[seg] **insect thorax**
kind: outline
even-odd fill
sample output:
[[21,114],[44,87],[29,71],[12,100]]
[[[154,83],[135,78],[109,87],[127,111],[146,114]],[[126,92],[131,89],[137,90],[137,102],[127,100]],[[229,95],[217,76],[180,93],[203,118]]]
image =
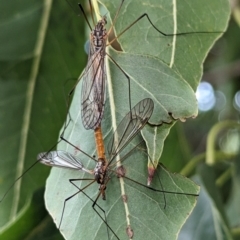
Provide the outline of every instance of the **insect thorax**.
[[104,52],[105,51],[105,47],[107,38],[107,32],[105,28],[106,23],[107,23],[105,15],[97,24],[91,34],[91,36],[95,50],[95,51],[99,51],[101,48]]
[[96,180],[98,184],[103,184],[104,182],[106,173],[105,169],[104,165],[105,167],[105,160],[103,159],[98,159],[98,161],[94,169],[94,173],[95,179]]

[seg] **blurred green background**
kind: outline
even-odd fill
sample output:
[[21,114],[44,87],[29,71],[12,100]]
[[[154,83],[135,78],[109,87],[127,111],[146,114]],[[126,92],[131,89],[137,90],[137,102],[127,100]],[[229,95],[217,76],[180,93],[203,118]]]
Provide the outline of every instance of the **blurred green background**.
[[[0,187],[2,196],[17,177],[22,168],[27,169],[34,161],[38,152],[45,151],[55,144],[66,115],[66,96],[73,82],[72,78],[77,78],[85,66],[87,57],[83,50],[85,41],[85,25],[81,18],[77,18],[75,13],[65,1],[54,1],[52,6],[47,29],[41,21],[43,2],[26,0],[20,2],[12,1],[1,1],[0,16],[0,86],[0,157]],[[239,131],[240,91],[239,87],[240,65],[240,28],[240,7],[237,1],[231,1],[232,14],[228,29],[211,50],[205,62],[202,83],[198,88],[197,95],[199,102],[199,116],[195,119],[189,119],[184,123],[178,122],[171,130],[166,140],[161,161],[170,171],[183,173],[192,178],[202,186],[201,194],[195,211],[180,233],[179,239],[218,239],[218,235],[225,239],[240,239],[240,213],[239,202],[240,198],[239,165],[239,144],[240,138]],[[20,200],[14,198],[19,189],[19,185],[13,187],[0,206],[0,239],[63,239],[45,210],[43,199],[43,190],[45,181],[50,169],[40,164],[23,177],[21,183],[24,187],[20,192]],[[209,164],[210,154],[214,153],[214,164]],[[36,56],[40,57],[40,62],[36,61]],[[36,193],[31,197],[31,191]],[[36,52],[36,45],[40,50]],[[21,212],[17,214],[20,208]]]

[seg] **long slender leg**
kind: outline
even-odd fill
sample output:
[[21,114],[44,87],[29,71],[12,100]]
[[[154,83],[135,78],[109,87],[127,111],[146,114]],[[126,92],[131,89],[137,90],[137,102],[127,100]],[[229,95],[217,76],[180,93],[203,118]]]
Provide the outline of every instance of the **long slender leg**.
[[110,55],[106,53],[107,55],[120,70],[125,76],[127,78],[129,89],[128,94],[129,101],[130,115],[131,113],[131,108],[132,110],[131,103],[131,92],[130,77],[128,75],[120,66]]
[[[84,188],[85,189],[95,182],[95,179],[69,179],[69,182],[79,189],[79,191],[78,191],[64,200],[64,203],[62,212],[60,221],[59,225],[59,229],[60,229],[64,213],[66,204],[68,200],[72,199],[75,196],[81,192],[88,198],[92,201],[94,201],[84,192]],[[71,182],[74,181],[82,181],[85,180],[93,180],[83,188],[81,189],[77,187],[74,183]]]
[[167,34],[159,30],[153,23],[147,13],[145,13],[140,16],[133,22],[120,33],[113,39],[107,44],[110,45],[124,33],[139,21],[145,17],[147,18],[149,22],[155,30],[164,36],[167,36],[186,35],[198,33],[206,34],[213,33],[223,33],[220,31],[209,32],[205,31],[191,32],[185,32],[174,34]]
[[[97,201],[101,194],[101,193],[100,191],[97,197],[93,203],[92,206],[93,209],[98,215],[106,225],[107,227],[108,239],[110,239],[109,233],[109,229],[111,231],[118,240],[120,240],[119,238],[113,230],[109,225],[107,222],[106,214],[104,210],[97,204]],[[98,207],[104,214],[104,219],[101,215],[97,210],[95,207],[95,206],[99,206]]]
[[[106,225],[107,229],[108,237],[110,240],[109,231],[110,230],[118,240],[120,240],[116,234],[113,230],[109,225],[107,221],[107,219],[105,211],[97,202],[101,194],[100,190],[98,194],[98,195],[95,200],[94,200],[82,190],[86,189],[89,186],[94,182],[95,182],[95,179],[69,179],[69,182],[76,187],[79,191],[75,193],[66,199],[65,198],[63,210],[59,227],[59,229],[62,221],[63,214],[65,207],[67,201],[81,192],[91,201],[93,202],[92,207],[93,209],[98,215],[101,219]],[[73,182],[77,181],[81,181],[82,180],[94,180],[91,182],[83,188],[81,189]],[[102,217],[100,213],[99,213],[95,207],[96,206],[101,210],[104,215],[104,217]]]
[[196,197],[200,195],[199,194],[187,193],[181,192],[177,192],[162,190],[156,189],[154,188],[141,183],[134,180],[125,176],[124,177],[125,179],[129,179],[128,180],[133,182],[139,185],[151,190],[155,192],[167,193],[172,194],[184,195],[188,196],[192,196]]

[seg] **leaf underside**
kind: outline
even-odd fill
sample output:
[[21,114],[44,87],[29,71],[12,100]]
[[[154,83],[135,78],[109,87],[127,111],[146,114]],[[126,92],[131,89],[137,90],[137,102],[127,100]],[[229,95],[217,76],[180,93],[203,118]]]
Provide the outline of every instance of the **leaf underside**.
[[[202,63],[212,45],[222,33],[196,34],[178,36],[174,41],[172,37],[160,36],[150,25],[146,19],[136,24],[118,39],[123,51],[121,53],[109,48],[108,53],[130,77],[132,106],[145,97],[151,97],[155,104],[154,112],[150,120],[151,124],[173,123],[175,119],[184,119],[197,115],[197,105],[194,93],[202,73]],[[196,204],[196,197],[176,194],[165,194],[166,200],[166,209],[163,193],[157,192],[132,182],[125,178],[119,180],[114,173],[107,186],[106,195],[106,201],[99,198],[97,203],[105,211],[107,222],[119,239],[129,239],[126,233],[127,225],[127,216],[129,216],[130,226],[134,233],[134,239],[177,239],[178,232]],[[77,192],[76,188],[69,183],[69,179],[79,179],[93,177],[76,171],[53,169],[47,183],[45,197],[47,207],[58,227],[63,213],[63,220],[60,230],[65,238],[69,240],[82,239],[108,239],[106,225],[91,207],[98,193],[98,187],[95,182],[85,191],[93,200],[88,199],[81,193],[66,202],[66,207],[63,212],[63,204],[65,199]],[[185,2],[179,4],[176,9],[177,17],[177,32],[201,31],[214,32],[221,32],[225,31],[228,14],[228,6],[226,0],[217,6],[217,1],[210,4],[206,3],[199,6],[198,3],[186,6]],[[119,69],[110,59],[108,67],[108,93],[102,125],[105,145],[111,136],[115,123],[119,123],[124,116],[129,110],[128,97],[127,93],[129,89],[126,78]],[[138,1],[129,1],[124,3],[116,24],[116,35],[143,13],[147,12],[153,22],[158,28],[166,33],[173,33],[173,4],[166,1],[151,1],[139,3]],[[65,138],[79,148],[86,152],[91,156],[96,156],[93,131],[86,131],[81,124],[80,109],[81,82],[75,91],[70,111],[73,120],[68,127],[65,133]],[[163,168],[159,166],[151,186],[155,189],[165,190],[177,192],[198,193],[198,187],[191,181],[179,175],[172,174]],[[142,143],[123,164],[126,170],[126,176],[145,185],[147,180],[147,163],[146,146]],[[79,156],[85,168],[94,169],[95,162],[68,145],[62,142],[57,148]],[[164,134],[157,134],[154,128],[149,127],[147,145],[151,144],[153,140],[157,142],[168,134],[169,130],[173,124],[164,126]],[[116,2],[103,1],[113,16],[118,6]],[[126,212],[122,198],[123,192],[119,185],[124,186],[129,212]],[[164,141],[159,144],[155,144],[156,149],[150,150],[160,157]],[[128,146],[129,150],[143,138],[139,136]],[[88,181],[79,181],[79,188],[85,187]],[[117,239],[109,229],[110,239]],[[215,16],[221,16],[222,21],[217,21]],[[102,211],[96,207],[100,215],[104,216]],[[195,16],[196,9],[201,12]],[[208,11],[207,18],[205,12]]]
[[[64,119],[66,106],[62,88],[68,79],[81,71],[80,63],[84,61],[84,54],[80,54],[82,48],[81,39],[83,31],[79,24],[84,21],[77,18],[64,0],[53,5],[35,88],[28,100],[26,96],[33,59],[33,54],[43,10],[43,2],[24,0],[19,4],[8,1],[2,7],[5,13],[1,15],[0,37],[1,41],[1,95],[1,160],[0,172],[1,196],[16,178],[17,166],[20,161],[18,154],[22,139],[23,115],[27,101],[33,101],[30,123],[27,132],[26,154],[23,159],[24,170],[35,161],[38,152],[45,151],[54,143],[59,129]],[[156,106],[150,122],[154,124],[171,123],[176,119],[183,119],[197,115],[197,106],[194,94],[202,73],[202,63],[212,45],[222,33],[196,34],[174,37],[164,37],[153,29],[145,17],[125,33],[118,40],[123,51],[119,53],[109,48],[109,53],[112,57],[131,78],[131,92],[132,106],[145,97],[152,97]],[[214,31],[223,32],[226,27],[229,11],[228,1],[187,1],[175,2],[153,0],[149,1],[125,1],[116,23],[116,33],[120,32],[142,14],[147,13],[157,28],[166,33],[174,33],[174,15],[177,20],[177,32]],[[195,204],[195,197],[166,194],[166,209],[163,209],[164,203],[163,195],[125,180],[131,223],[135,239],[175,239],[180,228]],[[67,239],[107,239],[106,226],[91,208],[91,202],[80,193],[75,199],[68,201],[61,229]],[[109,108],[114,109],[117,124],[129,110],[127,80],[118,68],[109,60],[108,83],[112,83],[113,89],[108,86],[109,96],[102,124],[106,143],[111,134],[113,123]],[[34,191],[44,185],[48,168],[39,165],[20,181],[20,193],[12,191],[1,204],[0,226],[4,226],[11,221],[11,209],[15,206],[17,210],[12,217],[16,217],[18,212],[25,206]],[[107,212],[107,221],[120,239],[126,239],[126,216],[119,187],[119,180],[114,175],[107,187],[107,201],[99,199],[98,203]],[[58,207],[49,207],[52,216],[59,222],[64,199],[77,190],[67,182],[69,178],[81,177],[81,173],[54,169],[55,176],[51,176],[47,188],[47,206],[51,202]],[[76,117],[80,108],[80,91],[76,90],[76,95],[71,108],[71,113],[78,125],[69,126],[66,138],[89,154],[96,155],[92,131],[85,132],[81,125],[81,119]],[[198,189],[192,182],[177,175],[173,175],[159,167],[158,174],[165,190],[180,191],[195,193]],[[128,176],[145,184],[147,177],[147,156],[137,152],[124,162]],[[160,157],[164,142],[172,124],[161,130],[149,127],[144,137],[148,147],[155,143],[150,152],[151,158],[155,161],[154,155]],[[110,12],[113,19],[120,2],[104,0],[104,4]],[[82,155],[84,166],[92,168],[94,163]],[[92,197],[96,195],[99,187],[94,183],[89,190]],[[79,154],[68,146],[60,145],[60,149]],[[158,178],[155,178],[151,187],[161,188]],[[20,197],[17,203],[12,201],[17,193]],[[69,132],[75,132],[70,137]],[[141,148],[145,149],[144,143]],[[54,181],[52,186],[50,181]]]

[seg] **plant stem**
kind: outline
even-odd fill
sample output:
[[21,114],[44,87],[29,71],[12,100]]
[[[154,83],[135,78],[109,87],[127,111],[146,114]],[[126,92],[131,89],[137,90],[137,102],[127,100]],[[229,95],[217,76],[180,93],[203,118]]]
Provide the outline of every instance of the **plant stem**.
[[239,123],[235,121],[227,120],[228,121],[223,121],[218,123],[213,126],[209,133],[207,138],[206,155],[206,163],[209,165],[214,165],[216,160],[215,157],[215,141],[219,132],[226,128],[239,128],[240,130],[240,125]]

